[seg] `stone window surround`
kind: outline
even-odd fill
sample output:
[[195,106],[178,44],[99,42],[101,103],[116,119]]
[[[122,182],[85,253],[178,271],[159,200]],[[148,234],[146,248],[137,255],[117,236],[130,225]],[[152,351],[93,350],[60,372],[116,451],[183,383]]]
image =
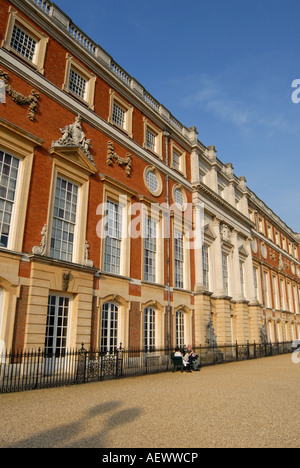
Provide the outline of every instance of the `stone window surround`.
[[[44,75],[44,65],[47,46],[49,39],[45,34],[41,32],[28,21],[24,18],[15,10],[10,6],[9,9],[9,18],[6,31],[5,37],[2,43],[2,47],[11,52],[21,57],[25,61],[36,69],[40,74]],[[23,30],[31,36],[37,41],[36,50],[34,61],[28,59],[11,47],[11,41],[14,28],[15,24],[19,26],[21,30]]]
[[13,217],[11,221],[11,227],[7,250],[11,250],[17,252],[22,252],[26,213],[27,201],[28,199],[32,168],[34,156],[34,149],[43,143],[43,141],[23,131],[1,119],[0,120],[0,140],[1,142],[0,149],[17,158],[20,159],[20,163],[16,192]]
[[[162,138],[163,132],[152,124],[145,116],[144,118],[144,139],[143,146],[146,150],[150,151],[155,155],[159,157],[161,159],[163,159],[162,150]],[[148,148],[146,144],[146,136],[147,130],[150,130],[155,136],[156,141],[155,144],[155,151],[151,151],[152,150]]]
[[[66,55],[66,65],[64,82],[62,88],[62,90],[78,99],[82,102],[86,104],[92,110],[94,110],[94,106],[95,88],[97,80],[96,76],[92,74],[85,68],[80,64],[68,53]],[[70,74],[71,70],[73,70],[85,79],[87,88],[86,91],[86,98],[84,99],[80,98],[77,94],[73,93],[69,88]]]
[[[114,126],[127,134],[129,138],[133,139],[133,107],[125,101],[122,97],[117,94],[114,90],[110,89],[110,102],[109,115],[108,122]],[[114,123],[113,118],[113,113],[114,103],[115,103],[124,109],[126,113],[125,126],[124,128],[119,126]]]

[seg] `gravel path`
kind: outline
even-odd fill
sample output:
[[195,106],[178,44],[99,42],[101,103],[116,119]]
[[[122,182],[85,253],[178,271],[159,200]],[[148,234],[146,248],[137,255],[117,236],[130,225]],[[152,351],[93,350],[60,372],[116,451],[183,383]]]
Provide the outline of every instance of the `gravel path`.
[[300,366],[292,363],[291,354],[264,359],[209,367],[190,374],[172,373],[153,375],[75,386],[0,395],[0,448],[11,447],[40,447],[57,448],[61,447],[104,448],[166,448],[257,447],[300,448],[300,438],[297,419],[300,413]]

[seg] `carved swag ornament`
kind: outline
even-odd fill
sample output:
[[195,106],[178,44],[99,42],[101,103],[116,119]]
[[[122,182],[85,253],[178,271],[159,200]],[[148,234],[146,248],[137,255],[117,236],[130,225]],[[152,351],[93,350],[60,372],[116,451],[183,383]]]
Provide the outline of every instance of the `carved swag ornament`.
[[29,106],[28,117],[31,121],[35,121],[38,103],[40,95],[36,91],[32,90],[30,95],[26,97],[20,93],[14,90],[8,83],[9,78],[9,74],[0,69],[0,78],[5,84],[6,92],[15,103],[19,105],[25,105]]
[[114,150],[114,143],[110,141],[108,143],[108,148],[107,163],[110,167],[111,166],[113,165],[113,161],[116,161],[119,166],[127,165],[126,166],[126,173],[127,177],[130,177],[131,173],[132,163],[132,158],[131,154],[127,153],[127,157],[123,158],[117,155]]

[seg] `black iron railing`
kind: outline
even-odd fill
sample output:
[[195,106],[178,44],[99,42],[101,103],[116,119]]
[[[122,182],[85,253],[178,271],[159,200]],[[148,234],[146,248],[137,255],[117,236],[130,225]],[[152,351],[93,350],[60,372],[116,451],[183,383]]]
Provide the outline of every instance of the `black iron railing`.
[[[105,352],[93,350],[87,351],[83,344],[80,350],[67,350],[63,352],[51,353],[38,349],[37,351],[10,353],[0,353],[0,393],[14,392],[94,382],[125,377],[171,371],[173,367],[171,359],[171,355],[174,350],[166,349],[123,349],[122,345],[113,352]],[[259,358],[289,353],[293,351],[292,342],[284,342],[282,343],[272,343],[258,344],[254,343],[227,345],[215,347],[198,347],[192,348],[198,357],[201,367],[211,365]]]

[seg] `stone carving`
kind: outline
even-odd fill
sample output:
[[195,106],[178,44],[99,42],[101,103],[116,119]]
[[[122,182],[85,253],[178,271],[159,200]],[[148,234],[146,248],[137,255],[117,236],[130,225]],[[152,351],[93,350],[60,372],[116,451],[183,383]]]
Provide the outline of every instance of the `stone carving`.
[[127,165],[126,166],[126,173],[127,177],[130,177],[131,173],[132,163],[132,157],[128,152],[126,158],[122,158],[115,153],[114,148],[114,143],[110,141],[108,143],[108,148],[107,163],[110,167],[111,166],[113,165],[113,161],[116,161],[119,166]]
[[212,316],[210,316],[210,318],[209,322],[207,326],[207,340],[206,340],[209,347],[217,347],[217,337],[215,334],[215,332],[213,324]]
[[285,270],[285,266],[282,258],[282,254],[280,254],[279,257],[279,271],[281,272]]
[[8,84],[9,77],[8,73],[7,73],[0,69],[0,78],[5,84],[6,92],[15,103],[19,105],[25,105],[29,106],[28,117],[31,121],[35,121],[38,103],[40,95],[36,91],[32,90],[30,95],[27,97],[16,91]]
[[68,290],[69,284],[71,273],[71,271],[67,269],[66,269],[64,270],[63,271],[63,284],[62,288],[65,293]]
[[90,153],[91,144],[91,140],[86,138],[86,136],[82,129],[81,123],[82,119],[79,114],[75,119],[74,123],[66,126],[60,130],[62,134],[62,137],[56,141],[52,142],[51,148],[60,147],[79,147],[88,158],[90,160],[93,162],[95,161]]
[[34,255],[38,255],[43,256],[46,254],[47,234],[47,225],[45,224],[43,228],[41,233],[42,239],[40,245],[41,246],[34,246],[32,250],[32,252]]
[[229,227],[225,224],[221,224],[220,228],[221,236],[222,241],[229,242],[230,242],[230,231]]
[[91,268],[94,266],[93,261],[92,262],[89,258],[89,248],[90,248],[88,243],[86,240],[85,247],[85,252],[84,265],[88,267],[92,267]]

